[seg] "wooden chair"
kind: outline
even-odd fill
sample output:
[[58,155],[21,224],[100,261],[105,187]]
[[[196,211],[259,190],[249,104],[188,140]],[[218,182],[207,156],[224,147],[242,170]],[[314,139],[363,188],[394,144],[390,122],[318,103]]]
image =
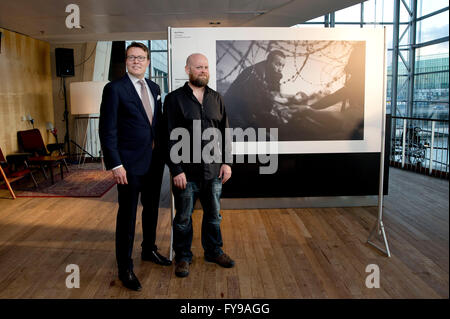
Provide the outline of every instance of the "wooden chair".
[[63,151],[64,143],[57,143],[49,144],[45,145],[40,131],[39,129],[29,129],[31,130],[19,131],[17,133],[18,141],[19,145],[23,150],[24,152],[28,152],[33,154],[36,156],[50,156],[54,151],[58,151],[58,155],[63,155]]
[[[45,145],[41,134],[39,129],[29,129],[31,130],[19,131],[17,133],[18,141],[19,145],[23,151],[31,153],[36,157],[52,157],[55,159],[54,162],[62,162],[68,173],[69,171],[65,158],[65,157],[61,160],[56,159],[64,155],[62,150],[64,144],[58,143],[51,144]],[[53,151],[58,151],[58,156],[52,156]],[[47,179],[44,168],[43,169],[44,174]]]
[[[10,184],[28,175],[30,175],[36,187],[38,187],[36,180],[33,175],[33,174],[26,161],[26,158],[32,154],[12,154],[7,156],[9,161],[13,160],[15,168],[14,169],[12,164],[6,160],[0,147],[0,173],[5,183],[14,200],[16,198],[15,194]],[[19,168],[20,163],[23,164],[23,168]]]

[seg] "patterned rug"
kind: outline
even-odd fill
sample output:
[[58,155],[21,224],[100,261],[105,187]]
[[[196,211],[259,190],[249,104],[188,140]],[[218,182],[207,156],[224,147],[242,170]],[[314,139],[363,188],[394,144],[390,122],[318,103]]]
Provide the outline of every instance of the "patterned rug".
[[38,171],[34,174],[38,179],[39,188],[35,188],[29,181],[25,184],[21,183],[13,186],[15,192],[17,197],[101,197],[116,184],[111,175],[111,172],[98,169],[80,168],[71,166],[68,173],[64,168],[64,178],[61,180],[60,174],[55,173],[60,170],[54,169],[55,177],[54,176],[55,182],[52,186],[50,179],[46,180],[35,175],[42,175],[42,173]]

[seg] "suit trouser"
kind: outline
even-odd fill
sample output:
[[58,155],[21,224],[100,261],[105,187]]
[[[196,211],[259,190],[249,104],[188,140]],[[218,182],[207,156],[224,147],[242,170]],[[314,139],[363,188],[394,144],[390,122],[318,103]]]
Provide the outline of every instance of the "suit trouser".
[[127,172],[127,178],[128,184],[123,185],[117,184],[119,207],[116,224],[116,256],[119,272],[129,269],[133,269],[132,253],[134,241],[136,218],[139,195],[141,195],[141,202],[143,207],[142,216],[142,223],[143,241],[141,245],[143,251],[149,251],[158,249],[155,244],[158,215],[159,202],[163,168],[157,165],[152,165],[152,167],[146,175],[135,175]]

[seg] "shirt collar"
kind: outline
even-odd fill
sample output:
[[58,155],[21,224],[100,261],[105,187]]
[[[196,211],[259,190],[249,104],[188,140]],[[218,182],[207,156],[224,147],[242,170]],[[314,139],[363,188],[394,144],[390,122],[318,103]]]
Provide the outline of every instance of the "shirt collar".
[[[193,94],[193,91],[191,87],[189,85],[187,80],[184,85],[184,89],[191,95]],[[207,84],[205,87],[205,95],[210,89]]]
[[[128,75],[133,84],[137,84],[138,81],[140,81],[140,79],[127,72]],[[145,79],[146,78],[143,78],[144,82],[146,82]]]

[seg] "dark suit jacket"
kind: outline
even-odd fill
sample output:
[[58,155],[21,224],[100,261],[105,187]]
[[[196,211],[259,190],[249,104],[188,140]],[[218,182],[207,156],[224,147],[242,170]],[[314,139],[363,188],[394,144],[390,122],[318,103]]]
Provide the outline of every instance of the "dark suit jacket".
[[[103,92],[102,101],[100,111],[99,134],[102,147],[105,165],[107,169],[111,169],[122,164],[128,172],[137,175],[145,175],[149,170],[152,159],[155,160],[155,156],[160,157],[158,149],[160,149],[163,138],[160,134],[164,131],[161,126],[164,122],[162,119],[162,109],[160,93],[160,89],[157,84],[147,79],[146,80],[154,99],[154,115],[151,126],[146,113],[143,104],[132,82],[127,74],[125,76],[106,85]],[[153,141],[155,142],[155,149],[151,150]]]

